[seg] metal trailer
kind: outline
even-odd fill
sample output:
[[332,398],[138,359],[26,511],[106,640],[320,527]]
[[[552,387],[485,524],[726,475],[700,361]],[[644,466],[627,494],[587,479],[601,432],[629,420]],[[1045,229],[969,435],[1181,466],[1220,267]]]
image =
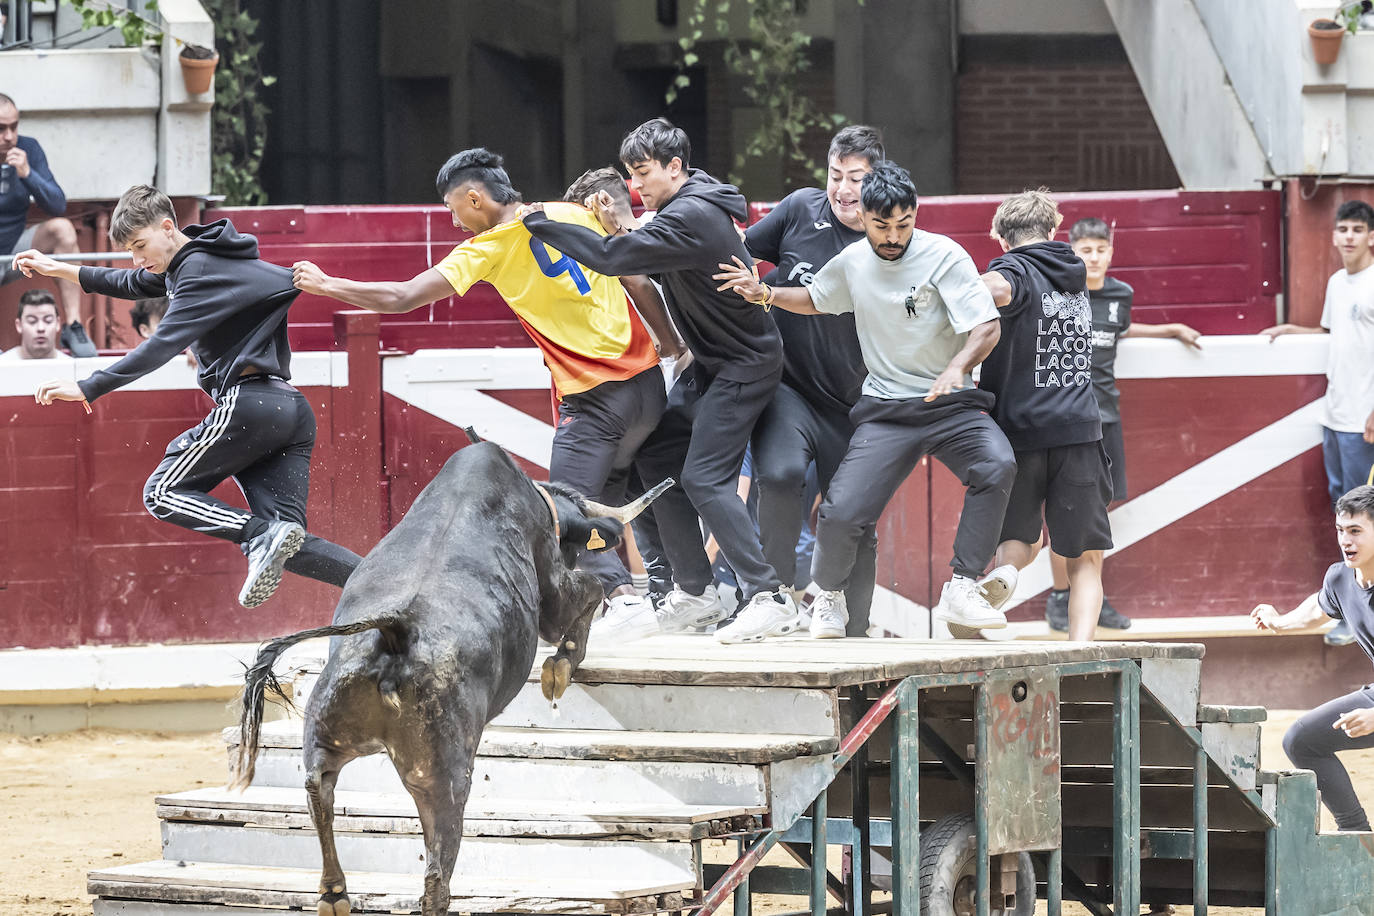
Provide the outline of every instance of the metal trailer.
[[[826,916],[828,895],[838,897],[845,912],[979,916],[1033,913],[1036,897],[1046,899],[1049,916],[1059,916],[1066,893],[1095,914],[1138,914],[1142,903],[1187,903],[1201,916],[1211,904],[1262,907],[1267,915],[1374,914],[1374,835],[1319,833],[1316,783],[1310,771],[1263,771],[1259,765],[1260,707],[1208,706],[1197,702],[1202,646],[1171,646],[1155,657],[1001,667],[994,660],[978,671],[919,675],[852,686],[843,695],[852,725],[833,759],[834,780],[815,798],[808,815],[740,842],[741,857],[728,868],[707,871],[715,880],[695,916],[709,916],[732,894],[735,916],[748,916],[753,893],[808,893],[813,916]],[[842,877],[813,866],[814,850],[834,844],[847,848]],[[779,843],[805,868],[758,867],[765,853]],[[890,891],[890,901],[874,903],[875,888]]]

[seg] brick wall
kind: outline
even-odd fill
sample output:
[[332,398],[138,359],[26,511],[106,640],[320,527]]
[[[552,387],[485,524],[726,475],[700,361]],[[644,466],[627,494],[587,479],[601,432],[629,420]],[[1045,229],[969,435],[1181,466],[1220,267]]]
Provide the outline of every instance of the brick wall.
[[956,106],[956,193],[1003,193],[1044,185],[1054,191],[1171,188],[1179,186],[1179,179],[1142,91],[1116,37],[1077,39],[1019,37],[1012,41],[997,37],[965,38],[961,44]]

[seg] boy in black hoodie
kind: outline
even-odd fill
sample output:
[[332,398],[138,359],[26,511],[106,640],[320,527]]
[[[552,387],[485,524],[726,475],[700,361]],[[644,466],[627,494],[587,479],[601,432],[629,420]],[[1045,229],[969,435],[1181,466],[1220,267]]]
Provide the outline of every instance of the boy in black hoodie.
[[[362,558],[350,550],[305,532],[310,459],[316,432],[315,418],[307,400],[290,383],[287,311],[297,295],[290,270],[260,261],[255,237],[238,234],[228,219],[179,231],[170,199],[157,189],[142,185],[126,190],[112,216],[110,239],[133,253],[135,269],[79,267],[58,262],[32,249],[16,256],[14,265],[29,277],[35,273],[79,283],[85,292],[127,299],[167,298],[170,307],[150,337],[123,359],[81,381],[55,380],[41,384],[35,395],[40,405],[65,400],[90,402],[162,366],[190,346],[198,364],[200,385],[216,402],[206,419],[174,440],[144,488],[144,504],[156,518],[238,544],[249,560],[249,572],[238,599],[246,607],[257,607],[275,591],[284,569],[341,587]],[[231,476],[238,482],[252,511],[246,512],[208,495],[213,488]]]
[[[1092,385],[1092,314],[1086,287],[1086,266],[1068,244],[1051,240],[1062,219],[1054,200],[1042,189],[1009,197],[997,208],[991,232],[1006,253],[992,261],[983,277],[1001,313],[1001,340],[982,364],[980,387],[996,394],[993,416],[1015,450],[1017,471],[1003,524],[996,563],[1027,567],[1042,545],[1042,525],[1047,525],[1056,551],[1066,559],[1070,584],[1069,639],[1090,642],[1101,610],[1103,551],[1112,546],[1107,507],[1113,493],[1108,460],[1102,447],[1099,411]],[[997,607],[1010,595],[988,600]]]
[[754,641],[795,631],[800,622],[792,597],[782,590],[782,579],[764,557],[758,535],[736,490],[737,478],[755,421],[774,395],[782,370],[782,343],[770,316],[728,291],[720,291],[712,277],[719,263],[733,256],[752,264],[734,222],[747,216],[746,202],[738,190],[688,166],[690,147],[685,133],[661,117],[639,126],[623,139],[619,155],[645,205],[659,211],[647,225],[628,233],[611,212],[599,212],[610,235],[603,237],[590,229],[550,220],[533,204],[523,219],[531,234],[581,264],[604,275],[651,274],[662,286],[670,315],[695,359],[673,387],[662,420],[637,459],[643,479],[677,478],[683,485],[664,494],[653,509],[676,586],[654,612],[661,630],[671,632],[716,622],[728,615],[716,592],[696,517],[707,523],[737,576],[748,606],[716,636],[724,642]]

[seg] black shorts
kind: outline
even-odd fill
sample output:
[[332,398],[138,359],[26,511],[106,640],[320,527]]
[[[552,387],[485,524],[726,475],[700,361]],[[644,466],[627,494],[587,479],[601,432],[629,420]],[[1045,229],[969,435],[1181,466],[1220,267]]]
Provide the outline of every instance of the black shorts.
[[1016,540],[1034,544],[1040,540],[1042,525],[1047,526],[1055,552],[1067,558],[1075,558],[1090,550],[1104,550],[1113,547],[1106,507],[1112,499],[1112,487],[1107,455],[1101,441],[1045,449],[1016,451],[1017,470],[1005,516],[999,541]]
[[1102,422],[1102,445],[1110,462],[1110,469],[1113,493],[1112,501],[1122,501],[1128,498],[1124,444],[1121,422]]

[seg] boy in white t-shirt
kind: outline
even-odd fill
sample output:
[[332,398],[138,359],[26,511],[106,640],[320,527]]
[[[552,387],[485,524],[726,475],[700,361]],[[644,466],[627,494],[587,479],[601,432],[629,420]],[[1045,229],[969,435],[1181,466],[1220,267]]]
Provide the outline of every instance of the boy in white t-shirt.
[[[1324,403],[1323,455],[1332,505],[1343,494],[1357,486],[1370,483],[1374,470],[1374,357],[1374,242],[1374,207],[1361,200],[1343,202],[1336,214],[1333,243],[1341,256],[1344,267],[1329,279],[1319,328],[1284,323],[1261,332],[1272,339],[1287,333],[1327,333],[1331,335],[1327,371],[1328,385]],[[1348,645],[1355,637],[1343,620],[1324,636],[1329,645]]]

